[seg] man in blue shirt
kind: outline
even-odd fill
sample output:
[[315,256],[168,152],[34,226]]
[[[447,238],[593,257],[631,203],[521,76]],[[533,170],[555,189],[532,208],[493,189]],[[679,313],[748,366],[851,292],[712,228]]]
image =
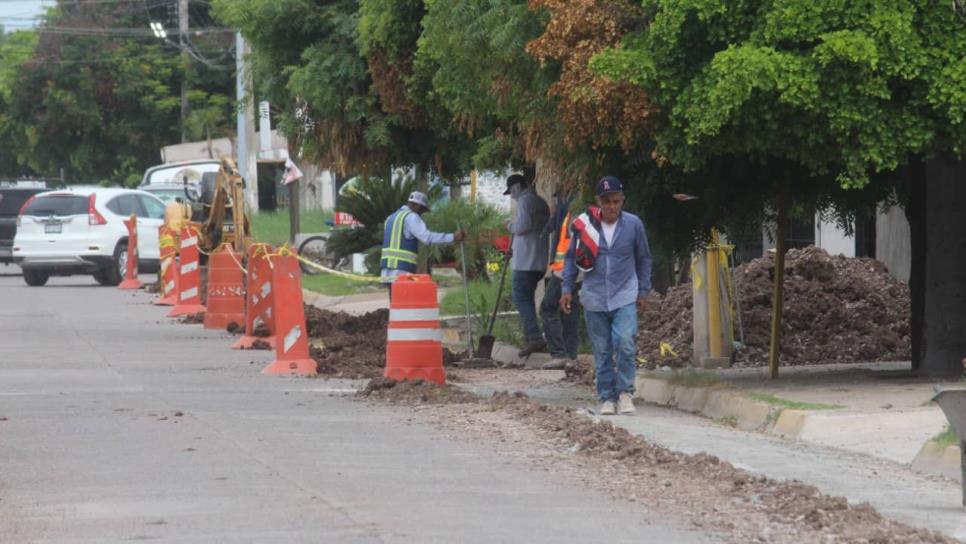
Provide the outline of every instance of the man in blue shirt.
[[384,240],[380,262],[381,280],[389,286],[391,295],[391,284],[401,273],[416,273],[418,266],[418,242],[426,244],[442,244],[462,241],[466,234],[461,230],[454,233],[439,233],[430,231],[420,216],[430,210],[428,197],[422,192],[416,191],[409,196],[408,202],[388,217],[385,223]]
[[596,192],[599,210],[581,215],[574,223],[583,230],[575,233],[565,259],[562,293],[560,305],[564,312],[571,312],[573,293],[578,272],[582,269],[584,277],[580,295],[587,327],[595,358],[596,383],[601,415],[630,414],[635,411],[632,399],[635,388],[637,312],[645,309],[647,296],[651,288],[651,256],[643,223],[639,217],[622,210],[625,198],[621,181],[612,175],[598,181]]

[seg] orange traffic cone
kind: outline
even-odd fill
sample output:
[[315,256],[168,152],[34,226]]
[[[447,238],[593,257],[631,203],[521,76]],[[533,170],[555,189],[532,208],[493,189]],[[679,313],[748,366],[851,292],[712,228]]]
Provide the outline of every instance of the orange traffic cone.
[[186,225],[181,230],[179,255],[180,259],[178,270],[178,298],[177,305],[172,308],[166,316],[171,317],[176,317],[205,311],[205,307],[201,304],[200,291],[201,273],[199,264],[200,256],[198,245],[198,233],[194,226]]
[[128,231],[128,241],[126,255],[127,256],[126,263],[125,277],[122,282],[118,285],[118,289],[140,289],[142,285],[137,276],[138,270],[138,254],[137,249],[138,245],[137,226],[137,218],[135,214],[131,214],[129,218],[123,221]]
[[230,245],[224,243],[219,249],[212,253],[208,262],[207,305],[204,322],[204,329],[225,329],[228,324],[232,322],[239,324],[243,322],[245,301],[244,290],[244,272],[239,258]]
[[176,233],[167,226],[161,225],[159,230],[160,267],[159,274],[160,296],[152,303],[156,305],[172,306],[177,303],[177,240]]
[[445,373],[443,367],[442,344],[442,331],[440,327],[436,284],[429,275],[419,275],[403,274],[393,283],[387,337],[385,377],[396,380],[422,379],[441,384],[445,383]]
[[282,374],[294,374],[310,376],[317,374],[317,364],[309,355],[306,327],[301,286],[300,269],[297,259],[291,255],[274,259],[272,274],[273,306],[272,312],[275,325],[277,359],[262,371],[263,374],[277,375]]
[[[271,251],[271,246],[264,244],[253,244],[248,250],[248,266],[246,280],[245,319],[245,331],[242,337],[231,346],[232,349],[250,349],[257,339],[267,343],[274,348],[276,346],[274,334],[274,321],[272,317],[273,296],[272,291],[272,266],[267,254]],[[272,336],[264,337],[254,337],[254,331],[258,324],[265,324]]]

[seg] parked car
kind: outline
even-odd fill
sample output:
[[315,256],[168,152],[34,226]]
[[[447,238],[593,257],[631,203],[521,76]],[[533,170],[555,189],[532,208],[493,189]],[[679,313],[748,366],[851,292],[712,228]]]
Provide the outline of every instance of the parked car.
[[12,248],[17,227],[17,217],[20,210],[28,199],[35,194],[46,191],[46,182],[31,180],[8,181],[0,182],[0,263],[8,264],[13,262]]
[[117,285],[124,276],[127,262],[128,231],[123,221],[132,214],[137,215],[139,269],[145,272],[156,271],[159,265],[158,227],[163,224],[165,205],[160,199],[143,191],[118,188],[86,187],[73,187],[68,189],[51,191],[36,194],[25,203],[17,219],[18,226],[13,248],[13,260],[22,268],[24,280],[29,286],[43,286],[52,275],[59,276],[90,274],[102,285]]

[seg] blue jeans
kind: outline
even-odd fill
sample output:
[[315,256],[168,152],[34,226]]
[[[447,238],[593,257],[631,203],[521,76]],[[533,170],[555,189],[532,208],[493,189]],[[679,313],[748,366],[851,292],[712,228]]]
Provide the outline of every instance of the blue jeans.
[[512,301],[522,320],[526,338],[528,342],[542,340],[543,338],[538,322],[535,304],[535,290],[544,275],[544,271],[523,271],[513,270],[512,283]]
[[609,400],[616,401],[621,392],[633,393],[635,389],[637,315],[635,302],[611,311],[596,312],[584,310],[586,324],[595,359],[596,382],[598,398],[601,402]]
[[579,292],[580,284],[578,283],[573,293],[572,310],[569,314],[561,312],[559,302],[561,295],[562,279],[552,274],[545,285],[544,297],[540,307],[540,314],[550,355],[555,358],[565,358],[576,359],[579,341],[579,332],[578,323],[581,308],[579,300]]

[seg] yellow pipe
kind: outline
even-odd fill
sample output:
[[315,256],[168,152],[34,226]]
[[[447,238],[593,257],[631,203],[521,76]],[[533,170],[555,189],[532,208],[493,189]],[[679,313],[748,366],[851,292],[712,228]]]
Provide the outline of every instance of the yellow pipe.
[[706,252],[706,272],[708,288],[708,319],[709,351],[710,357],[722,357],[720,292],[719,267],[719,242],[717,230],[712,229],[712,244]]

